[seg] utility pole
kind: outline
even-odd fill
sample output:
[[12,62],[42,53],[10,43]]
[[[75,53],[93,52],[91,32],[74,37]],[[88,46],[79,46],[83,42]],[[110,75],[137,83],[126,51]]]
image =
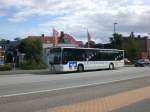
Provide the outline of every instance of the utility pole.
[[114,33],[116,33],[116,25],[119,24],[115,22],[114,25]]

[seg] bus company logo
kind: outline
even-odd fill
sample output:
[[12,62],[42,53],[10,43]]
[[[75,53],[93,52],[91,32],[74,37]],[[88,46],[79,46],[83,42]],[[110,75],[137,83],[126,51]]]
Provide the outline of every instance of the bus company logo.
[[77,61],[69,61],[69,69],[74,69],[72,68],[76,69],[77,67]]

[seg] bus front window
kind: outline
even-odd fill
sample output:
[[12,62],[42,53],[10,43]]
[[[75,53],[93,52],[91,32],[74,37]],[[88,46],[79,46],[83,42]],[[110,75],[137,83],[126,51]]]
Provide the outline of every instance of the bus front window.
[[52,64],[61,64],[61,49],[59,48],[55,48],[50,50],[49,63]]

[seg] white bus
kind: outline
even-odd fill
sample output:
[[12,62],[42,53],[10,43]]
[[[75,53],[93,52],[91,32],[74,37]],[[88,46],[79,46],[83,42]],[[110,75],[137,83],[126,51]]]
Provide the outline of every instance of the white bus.
[[61,47],[59,48],[52,48],[50,51],[49,59],[49,63],[50,71],[57,72],[77,71],[81,72],[85,70],[89,70],[104,69],[111,69],[111,70],[119,67],[123,67],[124,65],[124,50],[111,49],[107,49],[89,48],[77,48],[65,47]]

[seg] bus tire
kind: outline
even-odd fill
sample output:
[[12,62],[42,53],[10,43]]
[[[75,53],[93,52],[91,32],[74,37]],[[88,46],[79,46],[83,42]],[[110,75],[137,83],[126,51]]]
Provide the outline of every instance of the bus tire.
[[77,70],[79,72],[83,72],[84,70],[84,66],[80,64],[79,63]]
[[114,68],[115,68],[113,63],[110,63],[109,66],[109,70],[114,70]]

